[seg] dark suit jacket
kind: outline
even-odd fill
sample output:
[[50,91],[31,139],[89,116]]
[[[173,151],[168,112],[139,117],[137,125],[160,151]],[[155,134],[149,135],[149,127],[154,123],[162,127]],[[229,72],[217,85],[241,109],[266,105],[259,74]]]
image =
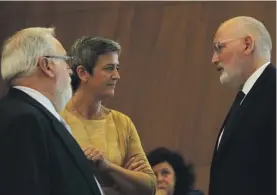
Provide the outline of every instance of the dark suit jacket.
[[44,107],[38,102],[20,90],[15,89],[11,89],[7,96],[0,101],[0,194],[3,195],[99,195],[100,192],[94,179],[87,160],[77,143],[63,125]]
[[270,64],[258,79],[243,101],[235,115],[226,125],[224,130],[224,134],[219,147],[217,151],[217,142],[216,144],[211,167],[210,178],[209,195],[275,195],[276,183],[275,184],[276,170],[276,68]]
[[190,190],[188,193],[188,195],[204,195],[204,193],[202,191],[198,190]]

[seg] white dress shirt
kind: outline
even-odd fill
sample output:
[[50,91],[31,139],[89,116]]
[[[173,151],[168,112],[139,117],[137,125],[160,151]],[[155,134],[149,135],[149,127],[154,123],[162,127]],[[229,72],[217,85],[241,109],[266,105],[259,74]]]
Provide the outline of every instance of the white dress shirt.
[[[255,71],[247,80],[244,85],[242,89],[242,91],[245,95],[243,99],[240,103],[240,105],[241,105],[247,95],[255,83],[261,75],[265,69],[270,63],[271,62],[268,62],[264,64]],[[224,130],[224,126],[223,129],[220,135],[218,142],[217,149],[218,149]]]
[[[260,67],[248,78],[243,87],[242,90],[244,92],[245,96],[244,98],[247,97],[246,96],[249,92],[255,83],[261,75],[265,69],[270,63],[271,62],[268,62],[266,63]],[[240,103],[242,103],[244,99],[243,98],[242,102]]]
[[69,126],[59,114],[54,107],[54,106],[50,100],[38,91],[28,87],[20,86],[14,86],[13,88],[19,89],[25,93],[30,96],[37,101],[43,106],[52,114],[65,126],[70,133],[71,133],[71,130]]

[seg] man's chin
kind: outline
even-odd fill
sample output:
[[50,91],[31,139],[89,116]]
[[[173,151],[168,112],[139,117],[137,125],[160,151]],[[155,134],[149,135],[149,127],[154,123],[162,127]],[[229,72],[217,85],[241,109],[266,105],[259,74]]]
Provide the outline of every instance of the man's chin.
[[228,85],[228,81],[220,79],[220,83],[223,85]]
[[223,83],[223,85],[235,90],[241,90],[241,86],[240,86],[237,84],[229,82],[230,83]]
[[226,75],[223,75],[224,73],[220,76],[220,83],[223,85],[231,87],[232,86],[229,76],[225,74]]

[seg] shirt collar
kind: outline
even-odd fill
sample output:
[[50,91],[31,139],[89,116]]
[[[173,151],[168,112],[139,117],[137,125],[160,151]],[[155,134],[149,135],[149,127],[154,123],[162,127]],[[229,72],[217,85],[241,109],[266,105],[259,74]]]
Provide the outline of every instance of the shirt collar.
[[28,87],[20,86],[14,86],[13,88],[19,89],[20,90],[24,92],[30,96],[41,104],[51,113],[60,121],[60,116],[57,112],[54,106],[50,100],[45,96],[38,91],[34,89]]
[[265,69],[270,63],[271,62],[267,62],[260,67],[248,78],[243,87],[242,90],[243,91],[245,95],[247,95],[257,80],[263,72]]

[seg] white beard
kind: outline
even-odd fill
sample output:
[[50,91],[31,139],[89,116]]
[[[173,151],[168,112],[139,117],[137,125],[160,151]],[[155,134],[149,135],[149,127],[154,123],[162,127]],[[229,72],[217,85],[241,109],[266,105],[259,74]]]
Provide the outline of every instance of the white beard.
[[220,76],[220,83],[223,84],[224,84],[229,82],[229,76],[227,72],[225,71],[223,71]]
[[226,85],[227,85],[233,88],[238,88],[240,83],[239,84],[239,80],[241,76],[242,72],[241,68],[243,67],[243,63],[245,63],[241,60],[239,60],[236,53],[234,53],[234,55],[229,64],[232,64],[232,68],[228,67],[225,67],[223,64],[224,69],[220,76],[220,83]]
[[58,113],[62,111],[66,105],[69,100],[71,99],[72,95],[72,88],[70,82],[68,83],[70,84],[66,86],[68,87],[63,87],[60,83],[62,83],[63,82],[58,83],[56,92],[55,97],[56,95],[55,101],[56,99],[54,106],[55,104],[55,108]]

